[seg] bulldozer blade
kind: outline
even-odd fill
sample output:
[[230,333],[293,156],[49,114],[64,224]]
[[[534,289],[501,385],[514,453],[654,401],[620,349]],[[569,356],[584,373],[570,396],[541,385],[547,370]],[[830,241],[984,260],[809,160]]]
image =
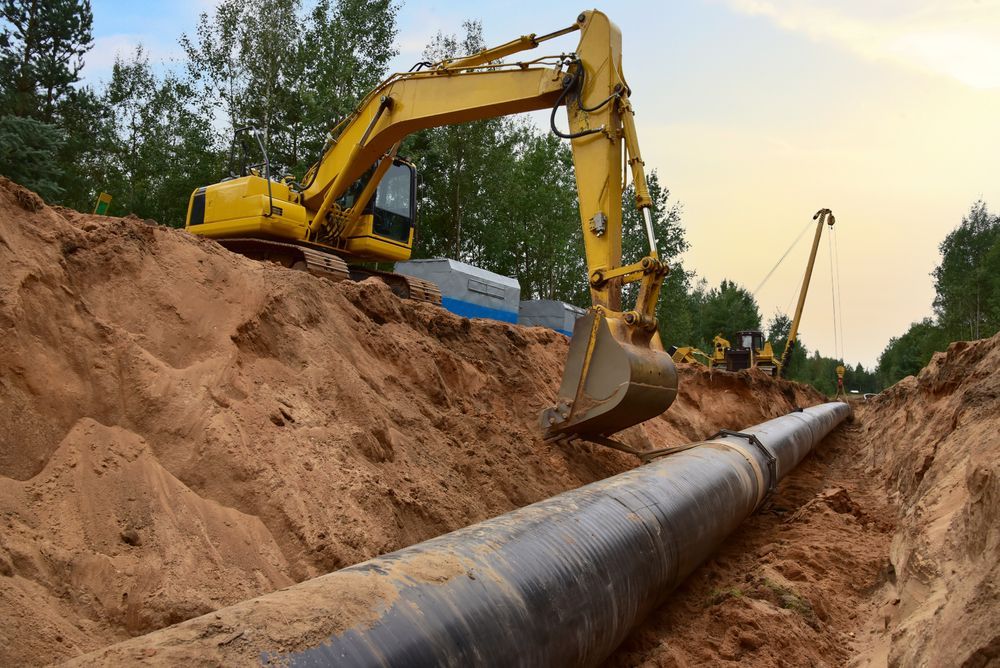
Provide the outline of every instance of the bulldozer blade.
[[[676,368],[669,354],[662,350],[626,342],[626,326],[620,321],[609,321],[601,311],[592,310],[577,320],[574,328],[557,405],[542,412],[541,423],[547,438],[575,435],[581,437],[610,435],[663,413],[676,398],[678,384]],[[612,327],[618,330],[620,338],[615,336]]]

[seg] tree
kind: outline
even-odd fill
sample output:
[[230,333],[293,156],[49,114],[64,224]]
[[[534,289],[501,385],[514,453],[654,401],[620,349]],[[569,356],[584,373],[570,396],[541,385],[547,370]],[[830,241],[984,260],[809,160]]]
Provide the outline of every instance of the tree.
[[958,227],[951,231],[940,244],[941,262],[932,273],[936,292],[933,304],[935,319],[927,318],[914,324],[901,336],[892,338],[880,357],[875,375],[879,385],[888,386],[909,375],[918,373],[936,351],[943,351],[952,340],[973,339],[993,335],[1000,327],[1000,218],[990,213],[985,202],[979,200],[974,202]]
[[397,6],[392,0],[341,0],[334,5],[328,0],[319,0],[309,15],[303,37],[301,61],[304,85],[297,90],[301,107],[300,125],[296,127],[299,142],[292,147],[298,164],[316,158],[334,121],[348,115],[359,101],[385,77],[387,65],[398,52],[395,47]]
[[482,212],[486,219],[476,226],[472,262],[498,273],[515,276],[520,280],[522,299],[542,298],[589,303],[572,160],[568,146],[555,136],[541,132],[524,121],[500,126],[511,133],[501,140],[512,148],[502,164],[501,178],[485,190],[486,198]]
[[949,342],[948,336],[942,328],[936,325],[931,318],[926,318],[920,322],[912,324],[906,333],[899,337],[892,338],[879,358],[876,374],[880,385],[886,387],[909,375],[915,375],[928,363],[934,352],[944,350]]
[[[422,176],[418,197],[420,212],[420,254],[424,256],[446,256],[475,263],[488,256],[481,251],[485,233],[497,233],[498,229],[491,217],[500,208],[497,204],[508,190],[503,183],[515,161],[515,150],[519,143],[519,126],[510,119],[495,118],[429,129],[416,133],[404,145],[405,153],[414,159]],[[485,48],[481,22],[467,21],[462,24],[466,34],[461,38],[439,32],[423,52],[423,60],[433,62],[479,51]]]
[[[693,274],[687,271],[676,259],[689,248],[681,221],[683,208],[680,203],[671,200],[669,188],[661,184],[657,170],[652,170],[647,176],[647,186],[653,203],[652,212],[653,227],[660,259],[668,264],[670,272],[662,284],[657,310],[661,339],[668,345],[684,345],[692,340],[694,332],[693,304],[689,296]],[[634,183],[629,183],[623,192],[622,201],[622,249],[623,263],[636,262],[649,253],[649,245],[642,212],[635,207],[635,194]],[[623,302],[631,305],[638,292],[638,283],[624,285]]]
[[3,119],[3,173],[40,193],[50,202],[80,205],[80,199],[89,198],[89,189],[81,172],[86,160],[88,134],[79,131],[82,117],[92,110],[87,90],[76,88],[83,62],[82,57],[92,46],[92,14],[89,0],[0,0],[0,82],[3,88],[0,94],[0,109],[10,117]]
[[[775,354],[781,358],[787,345],[792,322],[788,316],[778,311],[769,322],[767,328],[767,340],[771,342]],[[805,369],[808,352],[802,340],[802,333],[799,332],[787,358],[785,366],[782,370],[782,375],[787,378],[808,382],[807,378],[801,378],[795,373]]]
[[174,226],[182,225],[193,184],[206,183],[217,177],[221,167],[218,155],[211,150],[211,129],[207,120],[186,104],[192,94],[187,85],[169,73],[161,78],[154,74],[143,49],[139,47],[130,59],[116,58],[111,79],[101,99],[102,106],[110,111],[101,127],[103,148],[98,165],[102,187],[114,194],[113,210],[128,212]]
[[[652,216],[654,232],[660,257],[668,262],[677,257],[689,248],[681,222],[683,208],[681,204],[670,200],[670,190],[661,184],[655,168],[647,176],[647,186],[653,203]],[[622,195],[623,209],[622,249],[624,262],[634,262],[648,254],[649,248],[643,215],[641,211],[635,207],[635,192],[634,183],[629,183]]]
[[4,91],[4,107],[9,113],[50,123],[55,120],[59,104],[69,93],[73,84],[79,81],[84,55],[92,46],[92,13],[89,0],[1,0],[0,13],[4,22],[3,31],[0,35],[0,70]]
[[[700,304],[692,294],[692,282],[696,273],[686,270],[681,262],[675,262],[670,265],[670,272],[662,284],[656,313],[661,339],[665,346],[676,345],[688,345],[697,340],[697,328],[695,320]],[[710,350],[707,346],[703,350]]]
[[849,390],[856,390],[863,394],[866,393],[871,393],[879,391],[879,387],[874,373],[867,370],[858,362],[854,369],[848,368],[845,378],[845,384]]
[[986,329],[983,334],[988,335],[993,331],[1000,329],[1000,234],[999,233],[989,249],[984,255],[982,261],[982,273],[984,278],[983,299],[984,308],[987,315]]
[[62,191],[58,203],[84,211],[92,210],[98,190],[105,190],[103,182],[104,174],[101,167],[107,145],[107,123],[112,110],[105,106],[103,96],[88,87],[76,87],[71,90],[60,104],[58,126],[64,139],[50,168]]
[[64,139],[58,129],[51,125],[29,118],[8,115],[0,117],[0,173],[14,181],[36,192],[48,201],[53,201],[62,194],[62,189],[52,177],[53,173],[52,166],[55,162],[57,153]]
[[934,302],[934,310],[940,324],[954,339],[968,338],[975,339],[994,333],[1000,326],[1000,313],[990,310],[989,304],[993,286],[1000,280],[991,270],[986,261],[991,248],[1000,240],[1000,221],[988,212],[985,201],[976,201],[958,227],[946,236],[939,248],[942,256],[941,264],[934,270],[936,296]]
[[698,324],[694,334],[700,348],[708,349],[714,336],[720,333],[727,338],[733,335],[738,330],[761,330],[761,319],[758,305],[749,291],[730,280],[724,278],[718,288],[714,288],[705,293],[703,288],[697,299],[695,322]]
[[225,147],[234,129],[250,124],[261,131],[276,175],[285,172],[301,177],[311,162],[318,158],[328,131],[338,118],[349,113],[365,93],[379,82],[394,51],[396,5],[390,0],[320,0],[307,11],[300,0],[223,0],[211,14],[201,14],[194,36],[182,35],[180,42],[186,54],[186,82],[202,102],[203,114],[220,122]]

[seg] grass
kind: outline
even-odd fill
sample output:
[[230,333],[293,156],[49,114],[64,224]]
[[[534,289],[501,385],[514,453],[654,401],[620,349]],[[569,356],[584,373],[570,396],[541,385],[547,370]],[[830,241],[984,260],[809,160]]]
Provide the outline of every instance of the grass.
[[765,578],[763,581],[763,586],[770,590],[777,597],[779,606],[801,615],[811,625],[815,625],[817,622],[816,614],[810,602],[790,589]]
[[737,587],[728,587],[730,588],[721,589],[717,588],[712,590],[709,597],[709,605],[717,605],[730,598],[742,598],[744,595],[743,591]]

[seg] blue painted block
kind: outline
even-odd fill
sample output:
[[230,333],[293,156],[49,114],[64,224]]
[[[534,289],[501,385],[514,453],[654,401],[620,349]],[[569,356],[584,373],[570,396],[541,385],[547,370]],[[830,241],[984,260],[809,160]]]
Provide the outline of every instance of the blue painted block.
[[518,313],[487,307],[458,299],[442,296],[442,306],[451,312],[464,317],[471,318],[480,318],[491,319],[516,324],[518,319]]

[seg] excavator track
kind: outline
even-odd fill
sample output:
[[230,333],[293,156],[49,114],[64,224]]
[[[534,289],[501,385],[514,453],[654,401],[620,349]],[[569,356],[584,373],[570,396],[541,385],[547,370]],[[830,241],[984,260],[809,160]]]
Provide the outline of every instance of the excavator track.
[[427,302],[440,305],[442,301],[439,287],[431,282],[413,277],[347,264],[343,258],[331,253],[301,245],[291,243],[248,238],[217,239],[224,248],[255,260],[275,262],[289,268],[298,269],[336,281],[350,280],[359,281],[374,277],[384,282],[401,298]]
[[355,265],[350,267],[351,276],[352,280],[359,281],[374,277],[386,283],[396,295],[402,298],[417,301],[423,301],[439,305],[443,302],[440,290],[437,285],[432,282],[417,278],[391,272],[385,272]]

